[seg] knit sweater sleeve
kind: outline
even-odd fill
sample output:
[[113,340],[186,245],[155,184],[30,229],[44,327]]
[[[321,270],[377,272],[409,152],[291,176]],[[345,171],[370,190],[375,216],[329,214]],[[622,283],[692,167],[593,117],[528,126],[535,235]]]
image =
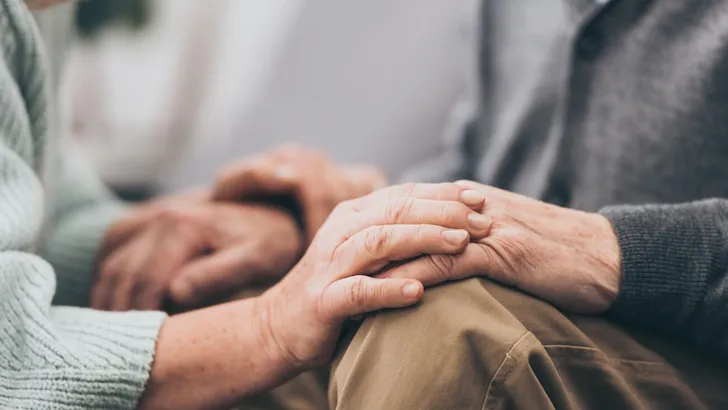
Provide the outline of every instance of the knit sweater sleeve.
[[71,145],[60,145],[56,151],[60,154],[55,157],[55,161],[47,163],[53,170],[47,178],[46,186],[49,193],[46,202],[50,208],[46,211],[47,219],[40,245],[40,254],[54,267],[57,279],[57,289],[53,304],[82,307],[87,306],[94,277],[93,272],[102,237],[111,224],[127,210],[127,206],[116,198],[99,179],[96,173]]
[[698,347],[712,349],[728,355],[728,200],[712,199],[698,202],[670,205],[628,206],[609,207],[601,211],[614,225],[621,248],[623,271],[620,293],[611,313],[618,319],[631,323],[665,332],[684,339]]
[[[39,177],[42,160],[52,146],[48,137],[45,79],[41,55],[31,20],[22,0],[0,0],[0,296],[0,408],[29,409],[135,409],[148,379],[158,332],[165,315],[157,312],[108,313],[72,307],[53,307],[52,303],[56,290],[56,273],[50,263],[34,253],[43,225],[46,192]],[[114,212],[105,210],[107,201],[69,201],[63,217],[53,230],[58,242],[74,241],[90,232],[99,232],[89,226],[103,226]],[[74,257],[58,258],[70,273],[76,263],[85,266],[86,262]],[[66,186],[68,196],[83,192],[86,188]],[[89,221],[83,221],[82,210],[89,211]],[[56,251],[57,254],[76,254]]]

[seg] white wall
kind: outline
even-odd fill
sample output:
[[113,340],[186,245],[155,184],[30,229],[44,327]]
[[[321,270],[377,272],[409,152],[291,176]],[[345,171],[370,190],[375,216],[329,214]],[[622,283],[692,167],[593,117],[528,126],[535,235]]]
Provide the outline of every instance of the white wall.
[[134,184],[155,179],[168,190],[209,181],[221,163],[265,149],[282,141],[294,140],[323,149],[342,161],[375,162],[394,175],[416,159],[435,153],[449,110],[462,91],[463,58],[469,49],[464,38],[473,15],[466,6],[473,0],[213,0],[156,0],[159,20],[151,32],[136,38],[112,32],[97,43],[74,51],[64,93],[73,132],[84,143],[105,178],[115,184]]

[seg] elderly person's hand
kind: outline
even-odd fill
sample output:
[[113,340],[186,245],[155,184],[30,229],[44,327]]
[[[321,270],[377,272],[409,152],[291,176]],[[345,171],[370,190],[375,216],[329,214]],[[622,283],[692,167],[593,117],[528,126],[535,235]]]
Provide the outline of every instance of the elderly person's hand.
[[91,306],[97,309],[122,311],[131,309],[142,310],[160,309],[166,299],[181,307],[191,307],[209,303],[225,297],[251,283],[276,281],[286,273],[298,259],[302,250],[301,234],[292,216],[284,210],[264,205],[216,203],[189,198],[182,200],[176,198],[155,203],[143,226],[132,229],[135,225],[131,220],[142,218],[133,214],[123,225],[127,232],[127,238],[100,261],[97,279],[92,292]]
[[202,188],[196,188],[186,191],[161,197],[144,202],[133,207],[117,221],[109,227],[105,233],[99,250],[97,259],[101,261],[110,253],[115,250],[141,231],[149,224],[172,207],[178,207],[183,204],[209,202],[211,195],[210,189]]
[[[407,278],[377,279],[367,276],[381,270],[393,262],[404,261],[423,255],[453,255],[463,251],[471,238],[475,240],[485,237],[490,229],[489,219],[470,209],[482,207],[483,196],[475,192],[462,189],[453,184],[421,185],[412,184],[384,189],[359,199],[344,202],[338,205],[316,236],[303,258],[283,280],[261,297],[272,345],[278,347],[278,353],[295,367],[317,365],[329,361],[341,324],[349,317],[381,309],[408,306],[418,301],[422,293],[422,283]],[[413,270],[412,276],[420,276]]]
[[360,197],[386,185],[386,177],[372,166],[337,164],[320,152],[293,145],[286,145],[263,155],[232,164],[224,169],[217,181],[212,192],[212,199],[220,201],[233,201],[272,196],[290,196],[300,209],[308,243],[337,204],[346,200]]
[[343,324],[347,318],[382,309],[404,307],[417,303],[423,295],[423,286],[419,281],[406,278],[377,279],[370,276],[392,263],[407,261],[424,254],[456,254],[464,250],[470,239],[477,240],[489,234],[489,220],[472,209],[481,209],[485,198],[480,193],[463,189],[453,184],[434,185],[410,185],[388,188],[339,205],[319,231],[302,259],[283,280],[259,297],[237,301],[170,317],[161,330],[150,378],[139,408],[230,408],[246,396],[271,388],[300,373],[330,361]]
[[621,253],[616,235],[610,222],[602,215],[559,207],[474,182],[463,181],[456,183],[465,189],[477,190],[485,195],[486,203],[484,214],[492,220],[492,230],[490,235],[469,245],[462,254],[454,256],[426,256],[413,263],[393,269],[383,274],[384,277],[411,277],[419,279],[428,285],[448,280],[455,280],[476,276],[484,276],[518,288],[548,301],[561,308],[579,313],[602,313],[616,301],[621,277]]

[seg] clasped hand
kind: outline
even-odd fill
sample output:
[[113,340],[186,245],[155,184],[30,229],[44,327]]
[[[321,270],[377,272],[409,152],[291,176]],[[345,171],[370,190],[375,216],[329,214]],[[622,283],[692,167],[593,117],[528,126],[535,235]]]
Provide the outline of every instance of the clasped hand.
[[[92,293],[91,306],[98,309],[123,311],[131,309],[148,310],[171,306],[176,310],[205,306],[225,299],[250,287],[275,283],[288,272],[336,205],[343,201],[364,196],[385,185],[383,176],[372,167],[338,165],[318,152],[294,146],[285,146],[256,157],[244,159],[225,168],[211,190],[169,197],[142,205],[130,213],[110,229],[100,256],[97,277]],[[303,213],[298,221],[292,210],[254,200],[272,197],[288,197],[299,203]]]
[[395,262],[408,261],[401,266],[417,270],[419,265],[411,261],[422,255],[450,255],[462,252],[470,241],[486,237],[490,229],[490,219],[473,210],[483,206],[484,196],[480,193],[461,188],[453,184],[410,184],[383,189],[358,199],[343,202],[337,206],[318,232],[301,260],[282,281],[258,299],[261,325],[267,346],[272,346],[276,356],[291,368],[300,369],[326,363],[330,358],[342,324],[349,317],[387,308],[399,308],[415,304],[423,295],[423,285],[418,281],[404,277],[390,278],[370,277]]

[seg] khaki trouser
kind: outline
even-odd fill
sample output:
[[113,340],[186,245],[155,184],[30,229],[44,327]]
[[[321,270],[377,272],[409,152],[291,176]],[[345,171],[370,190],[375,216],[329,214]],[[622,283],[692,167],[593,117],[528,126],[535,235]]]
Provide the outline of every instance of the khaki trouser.
[[544,409],[728,409],[728,365],[724,359],[701,357],[683,348],[642,332],[623,329],[601,318],[581,316],[566,316],[545,302],[483,279],[473,279],[428,290],[422,303],[413,308],[380,313],[368,319],[357,329],[349,329],[342,340],[341,349],[330,372],[322,371],[304,374],[285,385],[250,400],[240,408],[247,410],[282,410],[335,409],[339,410]]

